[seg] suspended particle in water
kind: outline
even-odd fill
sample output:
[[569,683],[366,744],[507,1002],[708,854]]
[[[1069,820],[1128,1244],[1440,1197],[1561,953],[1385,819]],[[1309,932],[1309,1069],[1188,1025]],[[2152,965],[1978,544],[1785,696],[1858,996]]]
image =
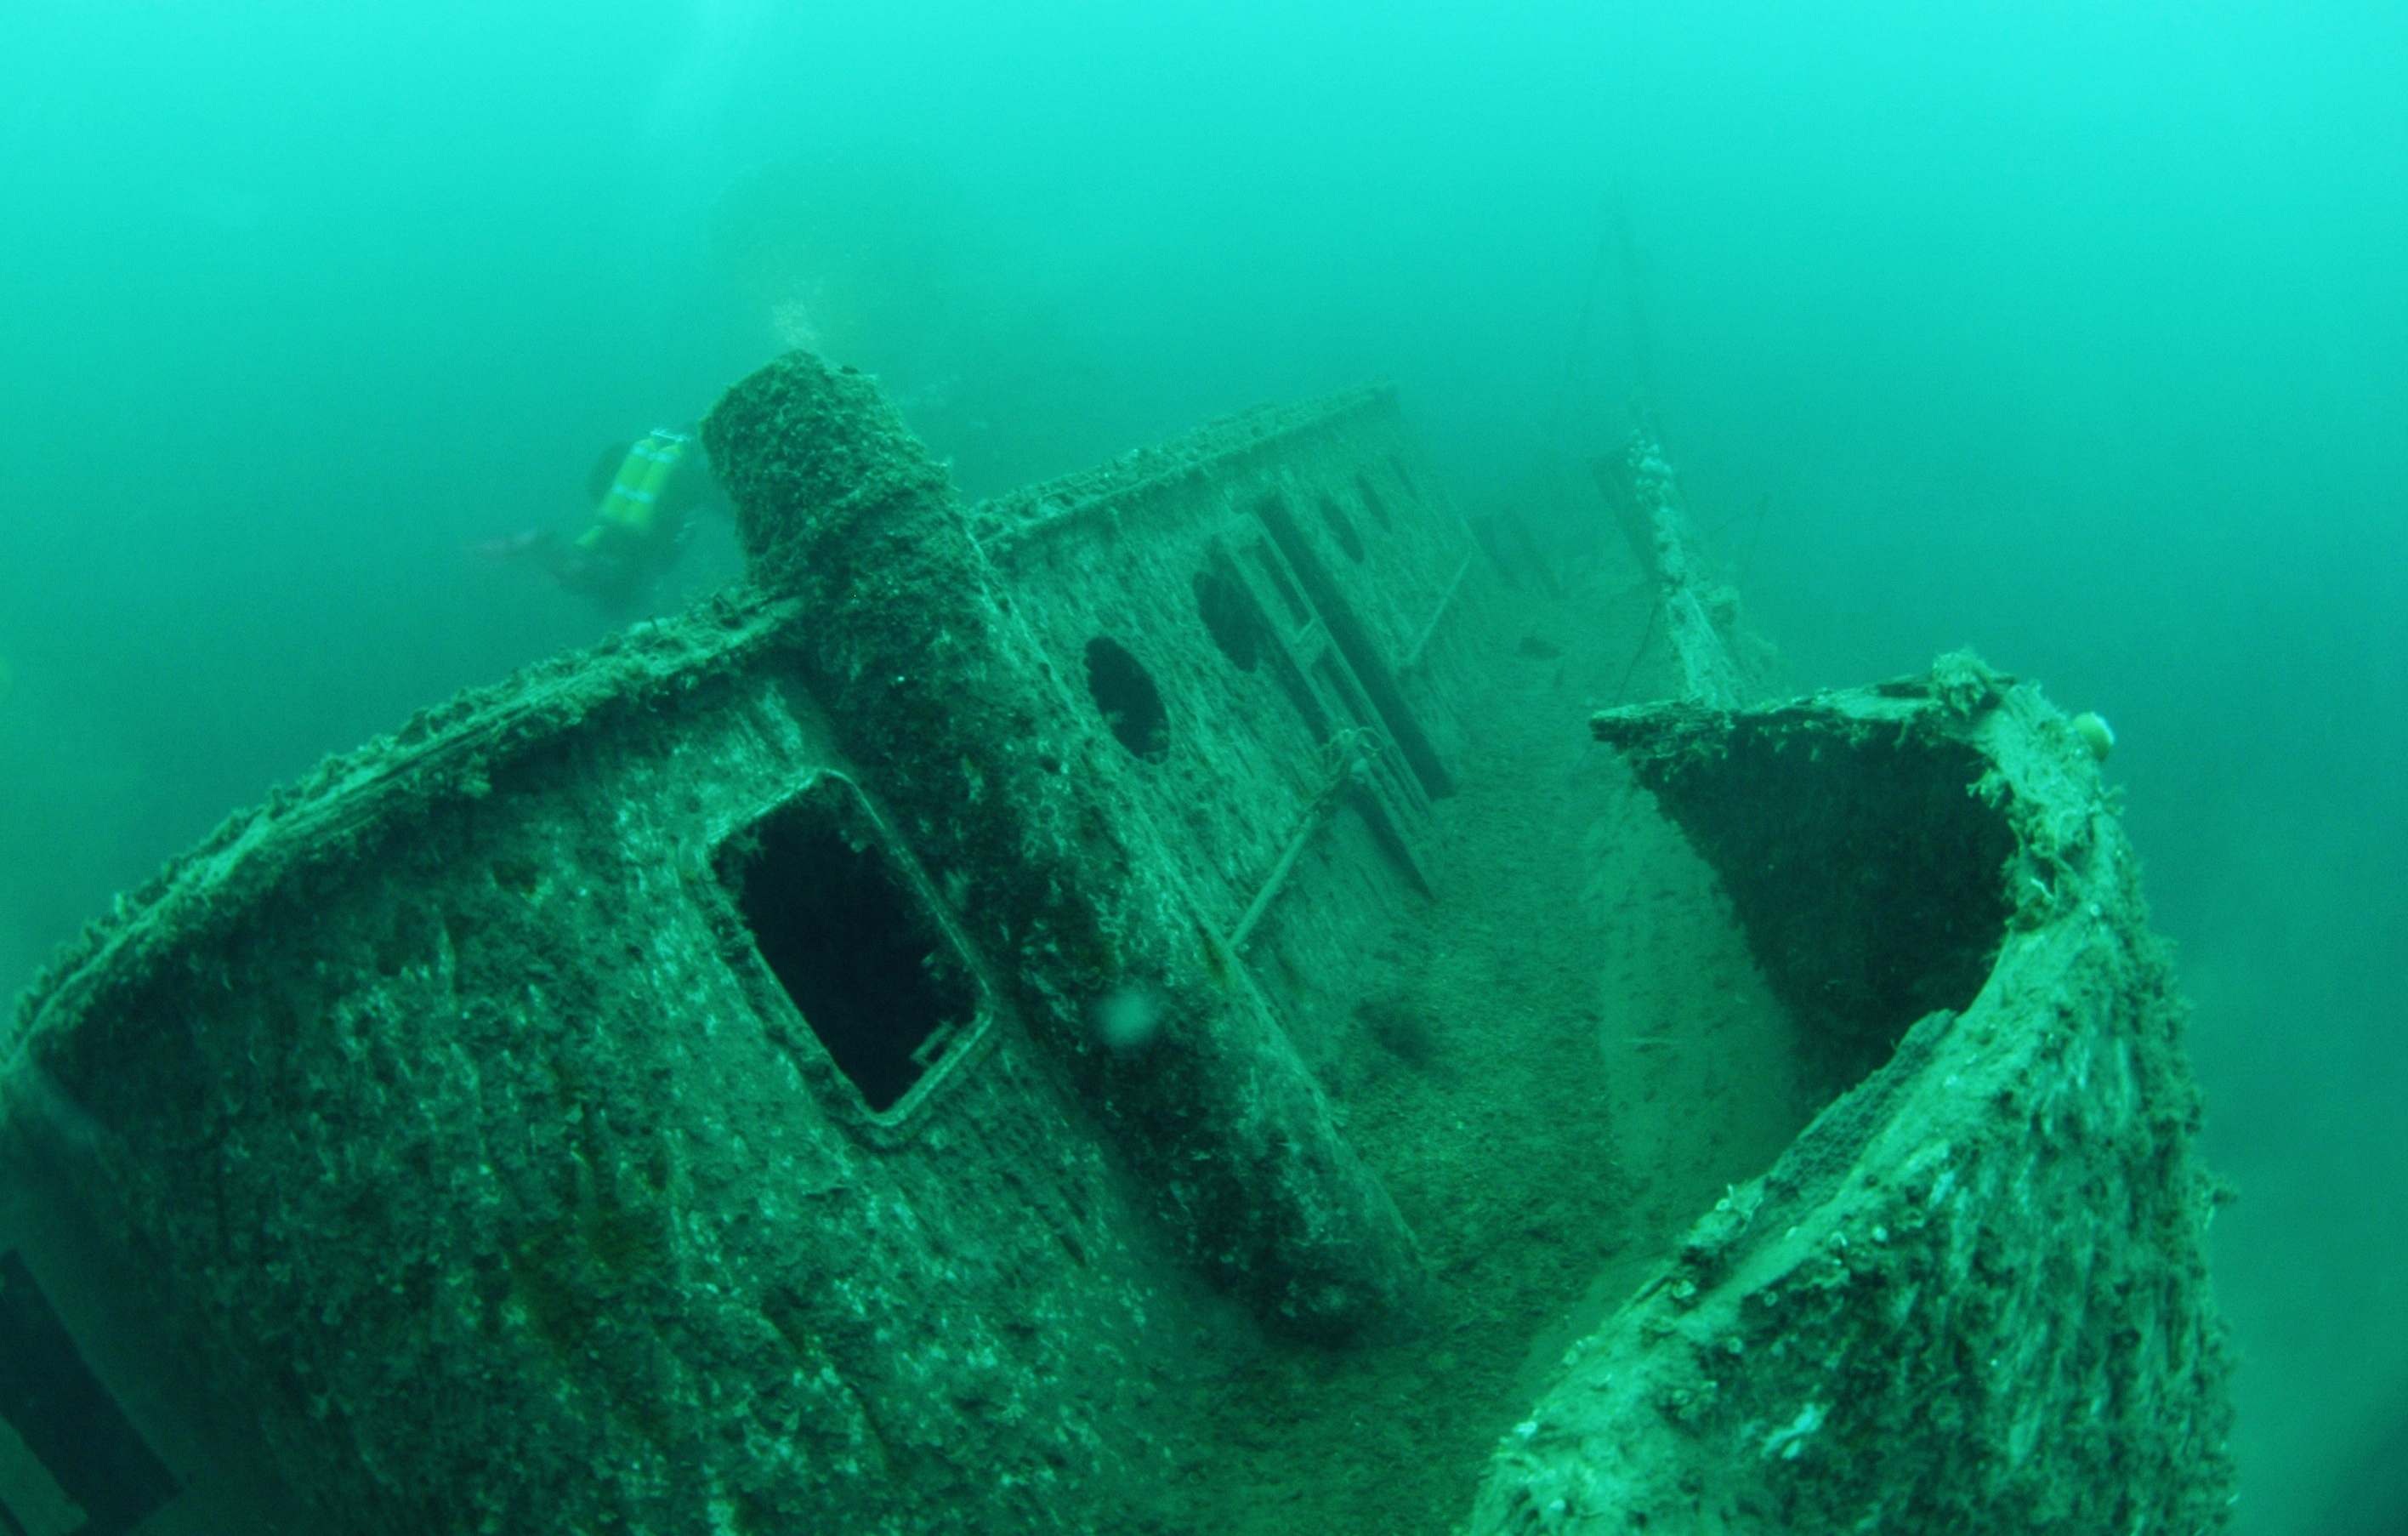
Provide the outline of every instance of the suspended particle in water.
[[1098,1002],[1094,1012],[1098,1040],[1110,1050],[1124,1054],[1140,1051],[1152,1043],[1159,1029],[1165,1004],[1157,991],[1142,983],[1127,983],[1113,990]]

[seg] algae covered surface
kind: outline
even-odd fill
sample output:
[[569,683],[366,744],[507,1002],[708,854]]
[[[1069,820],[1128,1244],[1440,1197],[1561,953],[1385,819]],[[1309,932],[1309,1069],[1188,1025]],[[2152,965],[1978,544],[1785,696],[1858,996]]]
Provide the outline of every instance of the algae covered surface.
[[2224,1345],[2204,1290],[2205,1179],[2170,972],[2091,750],[2036,689],[1956,653],[1918,677],[1766,706],[1626,702],[1672,688],[1737,618],[1666,643],[1654,580],[1602,538],[1561,552],[1543,589],[1481,563],[1379,389],[1238,419],[1009,501],[967,509],[870,380],[796,352],[732,390],[705,430],[736,495],[753,582],[428,712],[222,827],[64,956],[18,1015],[7,1155],[58,1192],[11,1231],[54,1274],[73,1246],[108,1256],[156,1337],[141,1394],[203,1506],[212,1457],[280,1486],[315,1529],[590,1529],[1130,1531],[2011,1529],[2027,1514],[2198,1529],[2221,1518],[2229,1475]]
[[[668,1268],[734,1297],[828,1397],[792,1433],[1068,1521],[1069,1484],[1170,1490],[1197,1437],[1180,1373],[1278,1357],[1341,1363],[1460,1315],[1465,1273],[1535,1318],[1509,1351],[1530,1420],[1563,1356],[1615,1306],[1487,1216],[1558,1182],[1617,1224],[1654,1168],[1782,1126],[1876,1071],[1930,1017],[1950,1055],[1996,973],[1965,892],[1858,877],[1917,865],[1905,823],[1955,827],[1962,874],[2003,857],[2001,951],[2119,909],[2061,866],[2077,827],[2015,819],[2031,797],[1972,737],[1830,699],[1781,720],[1754,709],[1914,674],[1960,646],[2114,725],[2105,773],[2145,862],[2208,1106],[2200,1146],[2241,1197],[2213,1227],[2219,1301],[2236,1327],[2246,1536],[2386,1536],[2408,1526],[2408,16],[2393,0],[2180,7],[816,5],[629,1],[11,7],[1,97],[12,231],[0,244],[0,992],[91,1017],[79,1088],[123,1113],[105,1122],[54,1084],[27,1091],[64,1156],[124,1141],[181,1166],[136,1201],[190,1294],[140,1308],[194,1338],[251,1326],[242,1302],[449,1317],[459,1296],[500,1295],[535,1348],[636,1348],[598,1318],[668,1296],[634,1168],[696,1167],[695,1135],[589,1057],[748,1035],[763,1120],[834,1130],[847,1189],[745,1220],[792,1220],[787,1247],[914,1255],[944,1179],[880,1181],[1008,1161],[1037,1193],[909,1304],[763,1272]],[[838,517],[789,570],[882,571],[770,613],[732,516],[643,518],[591,479],[799,347],[884,392],[850,439],[765,409],[738,457],[868,484],[907,431],[943,467],[970,550],[922,558],[896,524]],[[996,1343],[1026,1391],[977,1388],[1063,1430],[953,1451],[939,1361],[888,1371],[916,1323],[1049,1295],[1054,1315],[1133,1316],[1056,1268],[1114,1272],[1098,1231],[1148,1232],[1146,1315],[1176,1342],[1125,1388],[1033,1375],[1048,1345]],[[915,1014],[847,1061],[823,1047],[777,971],[809,909],[767,893],[797,869],[858,894],[874,987]],[[259,1323],[328,1353],[271,1390],[229,1366],[223,1425],[287,1414],[327,1457],[408,1482],[404,1390],[351,1414],[322,1383],[366,1369],[322,1329]],[[1692,693],[1702,715],[1652,788],[1554,780],[1505,740]],[[394,1274],[340,1277],[322,1250],[213,1258],[211,1212],[299,1236],[349,1211]],[[1801,1396],[1722,1426],[1770,1473],[1804,1475],[1855,1428]],[[545,1129],[541,1176],[481,1172],[550,1109],[515,1051],[561,1055],[617,1131]],[[0,1502],[30,1533],[60,1536],[75,1492],[0,1431]],[[711,1465],[673,1434],[595,1428],[599,1482]],[[113,1312],[96,1261],[24,1261],[64,1328]],[[2139,962],[2022,986],[2077,1011],[2157,984]],[[772,1520],[767,1486],[715,1471],[684,1487],[730,1524]],[[2141,1144],[2085,1123],[2025,1148],[2041,1170]],[[1761,690],[1745,652],[1722,644],[1734,593],[1793,680]],[[1618,1170],[1536,1127],[1603,1105]],[[697,1375],[777,1437],[786,1389]],[[1644,936],[1557,966],[1515,960],[1620,921]],[[2063,1037],[2108,1084],[2140,1027]],[[969,1114],[987,1068],[1008,1069],[1030,1120]],[[451,1210],[458,1276],[394,1227]],[[424,1432],[500,1444],[430,1386]],[[1844,916],[1888,910],[1891,942],[1822,941]],[[374,1147],[450,1149],[389,1187]],[[1692,903],[1729,903],[1723,948],[1691,942]],[[337,1018],[374,1018],[357,1057],[321,1055]],[[943,975],[919,990],[896,955],[924,942]],[[1352,615],[1317,630],[1290,615],[1336,596]]]
[[[1319,1529],[1438,1533],[1456,1529],[1493,1446],[1523,1414],[1563,1355],[1668,1256],[1679,1232],[1727,1188],[1765,1169],[1815,1107],[1789,1025],[1756,969],[1713,876],[1613,755],[1578,725],[1650,642],[1643,601],[1611,601],[1630,578],[1618,559],[1584,573],[1562,599],[1520,602],[1489,639],[1508,651],[1535,637],[1487,694],[1479,747],[1461,763],[1431,897],[1381,948],[1386,983],[1359,999],[1330,1084],[1347,1133],[1389,1187],[1426,1251],[1439,1291],[1414,1337],[1345,1353],[1271,1344],[1210,1390],[1211,1434],[1187,1476],[1195,1529],[1270,1533]],[[1661,655],[1642,658],[1641,687],[1662,675]]]

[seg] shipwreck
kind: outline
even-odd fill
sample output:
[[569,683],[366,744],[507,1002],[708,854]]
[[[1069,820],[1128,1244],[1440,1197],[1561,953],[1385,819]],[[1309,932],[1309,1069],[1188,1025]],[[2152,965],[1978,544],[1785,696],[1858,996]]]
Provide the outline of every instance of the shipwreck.
[[1085,473],[968,506],[867,378],[794,353],[733,387],[704,427],[750,562],[746,581],[691,610],[439,705],[227,822],[71,945],[20,1003],[0,1059],[0,1523],[12,1532],[557,1533],[2167,1531],[2216,1528],[2232,1496],[2226,1347],[2207,1293],[2202,1237],[2218,1192],[2192,1154],[2200,1108],[2181,1051],[2183,1007],[2094,752],[2040,691],[1964,654],[1863,689],[1776,698],[1772,659],[1688,529],[1675,476],[1647,437],[1597,466],[1596,538],[1546,543],[1512,516],[1458,517],[1385,389],[1245,414]]

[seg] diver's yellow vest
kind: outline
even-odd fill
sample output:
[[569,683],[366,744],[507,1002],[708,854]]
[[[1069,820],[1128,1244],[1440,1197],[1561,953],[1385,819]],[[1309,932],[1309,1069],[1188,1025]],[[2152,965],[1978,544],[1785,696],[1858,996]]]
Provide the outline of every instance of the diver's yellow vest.
[[630,448],[597,510],[596,522],[577,542],[587,549],[608,537],[649,540],[658,525],[658,497],[686,456],[695,450],[694,437],[666,429],[657,429]]

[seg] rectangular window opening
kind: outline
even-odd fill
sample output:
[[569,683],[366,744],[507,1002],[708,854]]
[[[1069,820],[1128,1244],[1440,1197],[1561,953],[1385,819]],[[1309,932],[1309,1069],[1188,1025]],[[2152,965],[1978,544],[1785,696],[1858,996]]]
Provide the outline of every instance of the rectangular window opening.
[[831,775],[723,846],[719,868],[762,958],[833,1062],[856,1087],[871,1112],[882,1114],[900,1102],[924,1075],[967,1040],[978,1016],[981,997],[971,969],[915,882],[891,853],[856,789]]

